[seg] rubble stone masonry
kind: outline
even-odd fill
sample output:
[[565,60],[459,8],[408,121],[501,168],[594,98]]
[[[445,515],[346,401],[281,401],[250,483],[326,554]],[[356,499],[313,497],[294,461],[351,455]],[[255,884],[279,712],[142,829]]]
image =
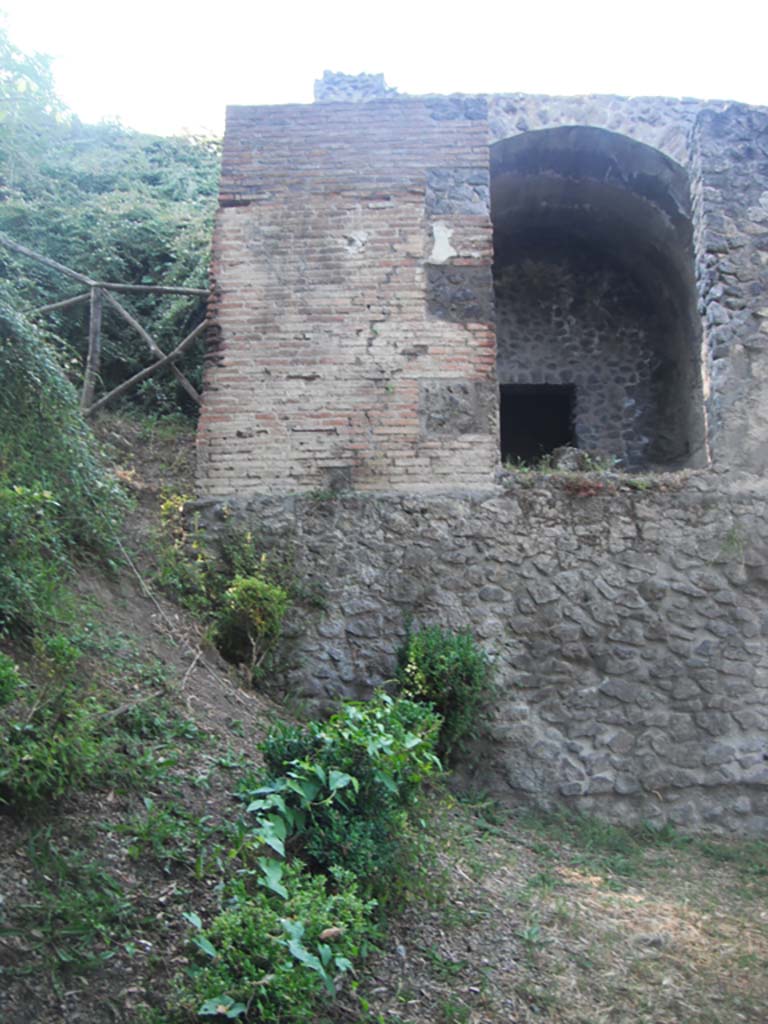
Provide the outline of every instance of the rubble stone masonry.
[[[407,622],[471,629],[496,660],[498,688],[467,771],[482,786],[549,805],[559,802],[618,821],[669,821],[686,828],[768,834],[768,521],[764,473],[768,465],[768,111],[736,104],[609,97],[402,97],[369,76],[364,103],[352,103],[349,82],[339,85],[345,102],[333,102],[333,81],[314,106],[230,108],[213,257],[212,335],[199,437],[199,512],[211,538],[234,517],[291,564],[300,580],[323,594],[323,609],[297,604],[287,631],[285,685],[313,706],[367,693],[392,675]],[[589,125],[652,147],[685,173],[688,235],[697,387],[699,452],[686,471],[653,475],[500,472],[490,145],[525,133]],[[554,261],[529,284],[536,267],[511,258],[503,271],[515,279],[500,309],[500,371],[510,380],[603,381],[613,359],[620,377],[650,381],[665,356],[657,336],[652,364],[639,350],[655,332],[653,317],[631,321],[581,302],[591,320],[569,326],[565,369],[558,367],[558,336],[536,342],[544,371],[525,366],[525,337],[539,338],[551,321],[543,286],[597,289],[589,267]],[[579,412],[595,436],[615,435],[643,461],[633,422],[647,435],[651,404],[614,416],[601,398]],[[642,169],[630,177],[609,162],[599,187],[639,189],[662,230],[670,203]],[[600,365],[587,374],[577,365],[585,331],[600,332]],[[662,395],[670,424],[683,423],[668,388]],[[622,349],[611,356],[613,324]],[[653,265],[652,245],[637,256]],[[618,410],[626,395],[610,392]]]

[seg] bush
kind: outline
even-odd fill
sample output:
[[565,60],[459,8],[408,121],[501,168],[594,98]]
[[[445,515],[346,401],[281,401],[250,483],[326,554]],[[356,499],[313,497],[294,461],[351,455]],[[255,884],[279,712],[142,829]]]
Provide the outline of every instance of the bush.
[[258,674],[266,658],[274,649],[279,639],[283,619],[290,603],[288,594],[283,588],[259,575],[247,576],[236,576],[223,595],[222,606],[217,616],[215,626],[215,642],[219,650],[226,659],[236,664],[246,663],[254,675]]
[[174,1006],[162,1020],[169,1024],[199,1017],[240,1018],[263,1024],[303,1024],[316,1019],[322,997],[334,995],[337,980],[365,953],[377,900],[369,898],[374,891],[389,899],[399,889],[412,887],[413,871],[398,875],[407,847],[408,810],[415,806],[422,783],[441,768],[433,750],[440,723],[433,709],[381,693],[367,704],[348,704],[327,722],[276,726],[262,746],[270,778],[255,789],[252,778],[242,782],[238,796],[248,802],[245,821],[239,822],[237,848],[229,854],[238,861],[238,873],[225,887],[224,909],[206,929],[197,914],[186,914],[198,952],[197,961],[176,984]]
[[424,702],[433,706],[443,719],[437,750],[442,756],[450,760],[456,750],[473,731],[484,701],[492,688],[492,663],[486,652],[479,647],[469,631],[452,632],[433,625],[409,635],[401,657],[401,663],[397,675],[403,696],[417,702]]
[[278,812],[288,826],[283,834],[289,845],[317,869],[326,871],[336,864],[355,872],[365,891],[385,901],[395,895],[408,861],[408,809],[414,804],[425,780],[441,769],[434,751],[440,720],[432,710],[405,700],[395,700],[382,693],[366,704],[349,703],[327,722],[298,726],[283,726],[273,730],[262,747],[270,781],[249,795],[254,798],[248,810],[265,816]]
[[260,888],[250,891],[241,879],[230,886],[228,907],[204,930],[195,914],[186,916],[198,930],[193,939],[200,955],[179,1000],[182,1009],[199,1016],[225,1016],[231,1019],[243,1016],[267,1024],[303,1024],[313,1019],[321,998],[335,994],[336,979],[352,968],[352,961],[364,952],[372,904],[364,901],[358,894],[354,878],[348,873],[335,871],[331,884],[325,878],[309,876],[297,862],[283,870],[285,896]]
[[31,630],[47,624],[54,615],[57,588],[75,554],[86,551],[105,556],[111,551],[124,500],[116,484],[105,469],[91,435],[80,415],[77,398],[53,353],[40,334],[10,310],[4,290],[0,286],[0,551],[0,631],[12,623]]

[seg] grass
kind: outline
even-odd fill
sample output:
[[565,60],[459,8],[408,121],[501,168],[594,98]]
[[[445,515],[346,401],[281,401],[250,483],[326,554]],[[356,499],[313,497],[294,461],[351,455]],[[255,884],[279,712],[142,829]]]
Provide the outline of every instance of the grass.
[[505,810],[485,798],[437,807],[432,833],[439,836],[439,865],[448,878],[441,905],[421,906],[406,913],[397,931],[406,952],[407,971],[393,948],[372,964],[373,987],[359,986],[374,1020],[379,1013],[387,1020],[395,1005],[396,979],[406,977],[409,989],[408,1017],[419,1022],[439,1020],[447,1001],[468,1009],[468,1020],[497,1024],[511,1020],[521,1024],[764,1024],[768,993],[768,922],[763,909],[768,889],[765,872],[768,843],[757,841],[736,841],[682,836],[670,829],[626,829],[582,816]]
[[[110,957],[115,944],[130,937],[136,924],[136,914],[130,898],[120,883],[108,869],[93,861],[87,851],[65,849],[54,840],[53,828],[49,825],[34,832],[28,841],[28,855],[32,870],[30,901],[21,908],[20,931],[29,939],[28,952],[31,956],[21,970],[26,973],[39,971],[41,964],[53,969],[83,970],[95,967]],[[15,929],[5,929],[5,934],[14,934]]]

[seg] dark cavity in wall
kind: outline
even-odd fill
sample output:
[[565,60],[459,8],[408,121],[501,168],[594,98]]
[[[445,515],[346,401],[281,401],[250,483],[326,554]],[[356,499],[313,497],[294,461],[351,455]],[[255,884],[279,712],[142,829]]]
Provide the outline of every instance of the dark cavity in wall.
[[[603,129],[568,127],[526,133],[498,143],[491,150],[491,205],[494,230],[494,282],[497,336],[497,370],[503,404],[510,388],[578,389],[578,406],[571,406],[571,439],[596,454],[614,457],[627,469],[681,467],[705,462],[700,323],[697,316],[688,184],[685,170],[655,149]],[[529,431],[528,447],[550,450],[551,437],[560,432],[560,407],[553,404]],[[509,456],[509,426],[505,432],[502,406],[502,458]]]
[[577,443],[574,431],[575,389],[572,385],[501,385],[500,390],[500,430],[502,462],[521,463],[534,466],[544,457],[559,447]]

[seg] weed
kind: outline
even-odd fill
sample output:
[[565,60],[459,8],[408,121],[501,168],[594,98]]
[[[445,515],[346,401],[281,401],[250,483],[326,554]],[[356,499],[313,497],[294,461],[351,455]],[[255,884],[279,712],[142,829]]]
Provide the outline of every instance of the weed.
[[[35,971],[41,958],[55,969],[66,968],[77,970],[94,967],[110,957],[116,944],[128,936],[136,925],[129,898],[115,878],[92,860],[88,852],[61,849],[52,839],[52,828],[48,826],[32,834],[28,846],[28,855],[34,871],[30,893],[35,902],[22,906],[20,916],[23,927],[19,930],[30,951],[37,959],[29,962],[24,970]],[[12,934],[14,929],[3,929]]]
[[129,836],[131,840],[127,850],[129,857],[138,860],[150,856],[160,863],[167,874],[173,866],[183,866],[191,869],[198,880],[206,876],[210,861],[216,862],[224,852],[223,846],[213,840],[220,830],[208,817],[196,817],[178,805],[158,806],[149,796],[143,799],[145,810],[143,817],[136,817],[113,828],[117,833]]
[[548,941],[542,932],[541,926],[537,915],[533,914],[524,928],[519,930],[517,934],[525,949],[527,955],[532,956],[547,944]]
[[526,885],[526,889],[530,892],[536,891],[543,895],[548,895],[558,886],[558,877],[550,870],[546,868],[543,870],[535,873],[528,878]]
[[421,947],[421,951],[430,966],[435,977],[442,981],[452,980],[465,971],[469,966],[469,960],[454,960],[442,954],[434,945]]
[[19,673],[18,667],[10,657],[0,652],[0,707],[9,703],[16,695],[19,690],[23,685],[23,680]]
[[721,544],[720,553],[721,557],[738,561],[743,560],[746,546],[746,541],[740,528],[736,525],[732,525],[728,530],[724,536]]
[[526,1002],[534,1013],[540,1013],[556,1007],[558,1001],[556,995],[550,991],[543,985],[536,984],[523,980],[514,987],[517,995]]
[[471,1010],[462,1002],[457,998],[450,996],[441,1001],[438,1007],[438,1019],[441,1024],[469,1024],[472,1018]]
[[304,499],[313,504],[320,505],[334,502],[338,499],[340,495],[339,491],[331,488],[316,488],[303,495]]
[[67,637],[57,634],[38,645],[37,670],[40,679],[34,684],[16,673],[14,696],[0,712],[0,805],[15,811],[31,810],[50,800],[58,799],[71,789],[81,787],[97,775],[100,767],[100,747],[97,735],[97,717],[102,709],[93,696],[83,691],[75,670],[82,653]]
[[351,969],[354,960],[365,954],[372,905],[359,898],[352,875],[336,870],[331,884],[323,877],[310,877],[298,863],[283,869],[284,891],[278,894],[259,887],[251,889],[241,879],[232,883],[227,894],[227,908],[205,929],[197,914],[184,915],[193,926],[192,941],[199,952],[188,981],[178,990],[178,1004],[188,1012],[204,1016],[222,1015],[233,1019],[253,1013],[264,1024],[303,1024],[312,1019],[322,998],[334,995],[337,979]]

